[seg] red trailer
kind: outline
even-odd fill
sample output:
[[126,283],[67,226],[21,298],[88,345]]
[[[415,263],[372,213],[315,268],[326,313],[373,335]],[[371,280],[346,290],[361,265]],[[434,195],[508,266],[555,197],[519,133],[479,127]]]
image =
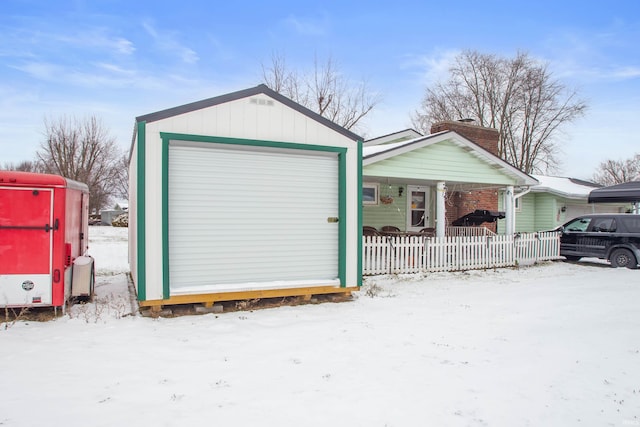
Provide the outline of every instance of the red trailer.
[[91,296],[93,290],[94,272],[93,259],[87,254],[88,244],[88,209],[89,193],[87,185],[55,175],[10,171],[0,171],[0,307],[63,307],[70,296]]

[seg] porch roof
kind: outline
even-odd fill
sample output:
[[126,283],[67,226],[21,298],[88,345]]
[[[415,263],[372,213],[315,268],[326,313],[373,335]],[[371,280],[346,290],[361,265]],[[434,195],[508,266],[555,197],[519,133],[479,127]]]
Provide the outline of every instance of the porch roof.
[[[368,176],[379,176],[383,173],[388,173],[388,178],[394,178],[412,181],[428,178],[428,180],[435,181],[439,180],[471,185],[477,184],[502,186],[506,185],[523,186],[532,186],[539,183],[535,178],[521,171],[468,139],[453,131],[444,131],[399,142],[363,147],[363,175]],[[433,148],[439,145],[453,147],[443,158],[430,157],[430,154],[436,154]],[[393,160],[394,165],[393,170],[379,166]],[[417,155],[421,155],[420,161],[416,162]],[[482,171],[486,171],[484,176],[480,176]],[[427,154],[426,149],[432,149]],[[416,155],[405,156],[409,153]]]

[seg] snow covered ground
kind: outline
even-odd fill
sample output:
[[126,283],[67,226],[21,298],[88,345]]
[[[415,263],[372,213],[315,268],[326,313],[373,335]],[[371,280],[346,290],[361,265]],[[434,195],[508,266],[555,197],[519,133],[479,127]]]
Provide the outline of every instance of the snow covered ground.
[[280,307],[262,310],[154,319],[132,314],[126,281],[127,262],[126,229],[107,227],[90,228],[91,253],[95,256],[98,270],[96,304],[76,305],[64,316],[48,322],[20,321],[0,327],[0,426],[10,426],[280,426],[640,426],[640,271],[614,269],[594,260],[573,264],[554,262],[517,270],[507,269],[413,276],[381,276],[366,279],[365,287],[350,302]]

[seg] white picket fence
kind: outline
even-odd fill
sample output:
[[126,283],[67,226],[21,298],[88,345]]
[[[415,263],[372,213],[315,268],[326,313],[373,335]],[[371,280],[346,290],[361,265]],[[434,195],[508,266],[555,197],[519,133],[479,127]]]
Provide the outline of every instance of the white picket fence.
[[492,236],[497,234],[483,226],[447,226],[445,229],[445,235],[448,236]]
[[474,236],[448,236],[443,238],[414,236],[363,236],[363,274],[368,275],[397,273],[408,273],[454,271],[525,265],[530,265],[540,261],[558,259],[560,245],[558,232],[539,232],[535,233],[518,233],[514,235]]

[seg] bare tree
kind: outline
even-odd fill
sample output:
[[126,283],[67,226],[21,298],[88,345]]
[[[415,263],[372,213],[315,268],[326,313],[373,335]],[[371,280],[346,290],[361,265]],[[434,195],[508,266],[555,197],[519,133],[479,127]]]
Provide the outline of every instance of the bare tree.
[[125,151],[120,157],[117,162],[116,173],[114,180],[113,191],[113,195],[119,198],[124,199],[128,199],[129,189],[129,155]]
[[90,210],[98,212],[109,202],[114,186],[114,182],[118,174],[120,152],[112,136],[98,118],[93,116],[80,120],[76,118],[62,117],[56,120],[44,120],[46,141],[42,143],[37,153],[38,160],[42,163],[45,172],[58,174],[71,179],[88,184],[90,192]]
[[43,173],[43,165],[36,161],[25,160],[27,161],[22,161],[18,163],[5,163],[2,169],[7,170],[12,170],[17,171],[28,172]]
[[429,132],[431,124],[438,121],[472,118],[480,125],[498,129],[500,134],[499,155],[503,159],[527,173],[553,171],[558,165],[556,139],[564,126],[583,115],[587,108],[586,103],[578,98],[577,92],[570,90],[559,81],[554,79],[547,66],[523,53],[518,53],[515,58],[503,58],[474,51],[465,51],[456,57],[450,69],[449,80],[427,88],[420,108],[413,114],[412,121],[415,128],[425,133]]
[[314,69],[310,72],[302,72],[289,69],[283,56],[278,54],[273,54],[269,66],[262,65],[262,75],[264,83],[274,90],[341,126],[352,131],[361,130],[361,121],[380,101],[380,96],[369,89],[366,81],[354,82],[341,73],[331,56],[323,63],[319,63],[317,57],[314,62]]
[[599,167],[593,176],[593,180],[598,183],[607,186],[638,180],[640,180],[640,154],[635,154],[633,157],[625,160],[608,160],[601,162]]

